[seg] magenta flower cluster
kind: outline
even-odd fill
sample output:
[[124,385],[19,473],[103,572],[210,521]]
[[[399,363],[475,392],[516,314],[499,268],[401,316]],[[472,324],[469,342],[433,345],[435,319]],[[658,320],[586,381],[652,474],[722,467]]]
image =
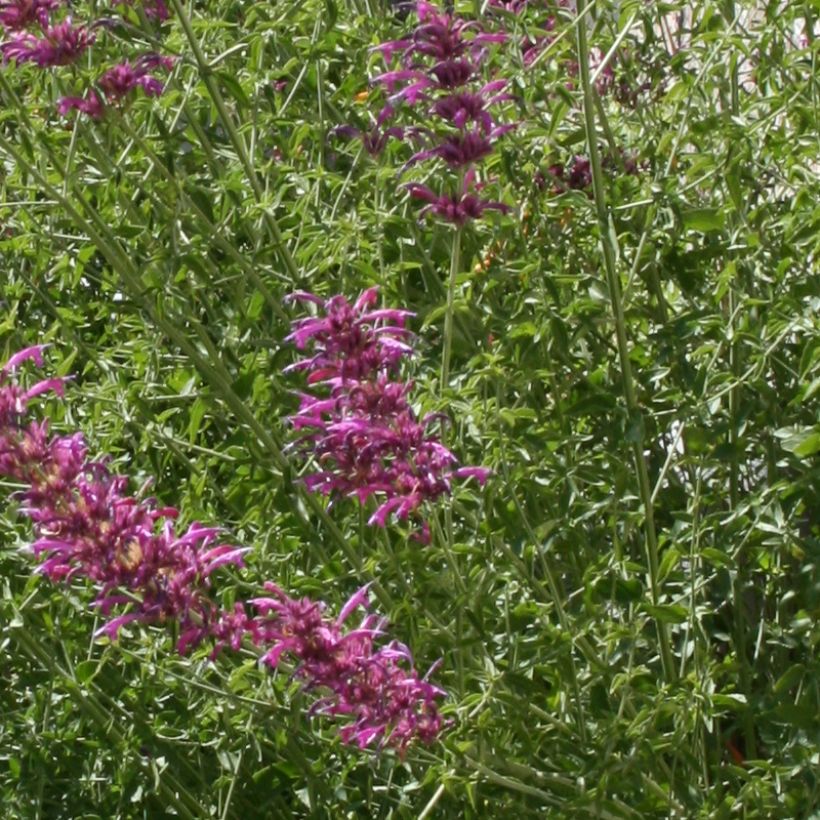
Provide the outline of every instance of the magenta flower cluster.
[[[77,61],[95,40],[96,36],[88,26],[74,26],[71,16],[58,23],[50,22],[50,13],[57,7],[57,3],[23,0],[13,0],[0,7],[0,20],[13,36],[0,44],[0,51],[4,63],[14,61],[16,65],[31,63],[43,69],[69,65]],[[37,29],[37,34],[26,29],[30,27]]]
[[223,614],[212,631],[218,639],[218,649],[226,645],[236,647],[246,637],[263,650],[262,663],[275,669],[284,655],[297,663],[295,674],[309,690],[322,692],[310,712],[340,717],[348,722],[338,732],[343,741],[364,748],[375,741],[381,746],[391,746],[402,754],[413,741],[431,744],[444,729],[445,723],[437,704],[446,693],[428,681],[428,676],[418,677],[409,648],[395,640],[376,649],[375,641],[384,634],[385,620],[368,614],[356,628],[346,630],[345,622],[355,610],[368,607],[368,587],[363,587],[350,598],[333,621],[324,615],[324,604],[305,598],[293,599],[272,583],[265,583],[266,595],[251,599],[248,603],[255,613],[251,616],[246,605],[237,604],[233,612]]
[[[507,84],[505,79],[482,79],[482,66],[491,46],[508,41],[506,33],[486,31],[477,21],[470,21],[440,10],[425,0],[415,3],[417,24],[407,38],[386,42],[374,48],[391,67],[372,81],[387,93],[387,103],[377,120],[381,125],[402,106],[421,107],[428,126],[414,129],[414,137],[426,136],[430,144],[412,154],[404,169],[426,160],[439,160],[447,169],[439,191],[417,182],[406,185],[411,197],[426,203],[420,214],[430,214],[459,227],[491,210],[506,212],[510,210],[504,203],[481,196],[483,186],[477,179],[476,166],[493,152],[496,140],[514,128],[514,124],[497,123],[490,109],[513,98],[504,90]],[[403,138],[406,133],[394,126],[382,133]]]
[[[164,22],[170,18],[170,11],[165,0],[142,0],[140,6],[147,18],[155,20],[161,23]],[[122,5],[133,6],[135,0],[113,0],[113,5]]]
[[50,391],[64,396],[64,379],[45,379],[26,390],[10,377],[27,359],[42,365],[42,345],[18,352],[0,371],[0,475],[24,485],[18,496],[24,513],[33,523],[36,537],[31,550],[40,563],[37,571],[55,582],[89,581],[98,589],[94,604],[104,622],[98,633],[114,640],[126,623],[174,623],[180,631],[176,649],[184,654],[208,639],[216,640],[214,656],[225,646],[237,650],[246,639],[261,651],[263,664],[275,669],[283,658],[295,667],[294,675],[320,697],[311,711],[342,718],[341,738],[362,748],[374,742],[404,751],[412,741],[433,742],[444,726],[437,703],[445,693],[417,674],[409,650],[395,640],[376,647],[385,630],[385,620],[367,614],[356,629],[345,624],[355,610],[368,607],[367,587],[357,591],[334,620],[325,616],[323,603],[292,598],[273,584],[264,584],[266,594],[224,611],[211,595],[211,575],[226,563],[242,567],[245,549],[219,542],[219,529],[194,523],[181,533],[175,527],[178,510],[159,506],[154,499],[127,495],[128,478],[113,474],[104,460],[91,460],[82,433],[60,436],[50,434],[47,421],[29,420],[28,405],[32,399]]
[[[63,6],[63,0],[0,0],[0,28],[11,36],[0,44],[0,53],[4,63],[12,62],[17,66],[30,63],[42,69],[52,69],[75,64],[96,41],[96,29],[107,21],[100,20],[92,24],[75,25],[70,15],[59,21],[53,19],[53,15]],[[173,66],[173,59],[150,53],[131,61],[125,60],[104,71],[97,80],[97,88],[88,89],[83,96],[66,96],[58,101],[58,113],[64,115],[73,109],[95,119],[102,119],[107,104],[122,104],[136,89],[141,88],[147,96],[159,96],[165,87],[156,74],[157,70],[170,71]],[[151,0],[143,7],[146,15],[162,21],[168,18],[168,10],[164,0]]]
[[387,105],[377,115],[367,130],[359,129],[349,125],[341,125],[332,129],[331,134],[335,136],[350,139],[356,138],[360,140],[365,151],[372,157],[378,157],[382,155],[390,139],[410,139],[417,141],[422,135],[422,129],[415,127],[388,126],[387,124],[395,112],[392,106]]
[[168,72],[173,68],[174,59],[156,54],[145,54],[133,63],[125,61],[116,65],[102,74],[98,81],[98,86],[102,91],[104,99],[94,90],[88,91],[84,97],[62,97],[58,104],[59,114],[64,115],[71,110],[76,110],[98,120],[104,116],[106,103],[121,103],[137,88],[142,88],[146,96],[158,96],[164,91],[164,84],[151,72],[161,68]]
[[307,487],[333,497],[355,497],[362,505],[375,498],[377,504],[368,521],[372,525],[385,526],[390,517],[420,522],[419,540],[429,542],[429,525],[422,518],[422,505],[450,493],[453,479],[474,477],[483,485],[490,472],[482,467],[459,467],[455,455],[442,444],[431,428],[441,421],[441,414],[432,414],[418,420],[409,402],[413,384],[396,377],[399,363],[413,352],[406,320],[414,314],[404,309],[378,309],[376,287],[364,291],[353,304],[340,294],[326,299],[300,291],[289,298],[316,306],[318,314],[295,321],[289,338],[299,350],[311,352],[286,370],[306,372],[308,385],[321,391],[301,393],[299,410],[289,420],[299,435],[293,446],[312,455],[319,469],[304,478]]
[[28,28],[37,24],[42,28],[48,28],[51,11],[60,5],[61,0],[0,0],[0,26],[11,32],[25,32]]

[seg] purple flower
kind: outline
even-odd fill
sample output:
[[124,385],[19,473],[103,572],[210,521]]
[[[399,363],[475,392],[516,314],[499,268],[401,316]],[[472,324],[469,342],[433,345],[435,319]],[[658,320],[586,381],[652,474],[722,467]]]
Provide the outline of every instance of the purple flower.
[[[378,291],[371,287],[352,305],[341,295],[324,300],[312,294],[298,293],[291,298],[316,305],[325,314],[295,321],[290,338],[300,350],[312,345],[315,354],[286,369],[307,371],[308,385],[324,385],[324,394],[301,393],[299,410],[289,420],[299,435],[293,446],[312,456],[321,469],[304,477],[306,487],[334,498],[355,497],[362,505],[375,498],[377,505],[368,523],[384,527],[390,518],[420,522],[423,505],[451,492],[451,478],[480,476],[482,469],[459,473],[457,459],[430,430],[438,417],[417,418],[408,399],[413,383],[396,380],[393,375],[400,360],[413,351],[406,342],[410,335],[403,325],[409,311],[373,309]],[[422,540],[427,539],[427,527],[422,525]],[[487,203],[484,208],[504,205]]]
[[437,704],[446,693],[417,674],[408,648],[394,640],[378,648],[375,641],[384,634],[385,620],[366,614],[357,627],[350,629],[345,624],[356,610],[368,607],[367,585],[360,589],[346,602],[334,620],[325,616],[325,604],[306,598],[298,599],[289,596],[272,582],[264,583],[265,595],[251,599],[247,605],[238,602],[232,611],[224,612],[211,629],[220,647],[239,648],[246,637],[263,652],[261,662],[272,669],[278,668],[283,659],[295,664],[294,674],[308,690],[321,695],[310,712],[341,717],[345,722],[339,733],[343,741],[365,748],[377,739],[380,747],[390,746],[403,755],[412,741],[430,743],[437,739],[445,725]]
[[488,0],[488,5],[489,9],[503,9],[503,10],[517,15],[522,13],[526,10],[529,0]]
[[308,384],[320,381],[341,384],[348,380],[358,380],[394,368],[402,357],[412,350],[404,340],[413,335],[404,327],[406,319],[415,314],[406,310],[372,310],[377,300],[378,289],[374,287],[363,292],[352,306],[342,295],[323,300],[311,294],[297,292],[288,297],[289,301],[305,301],[320,305],[326,315],[298,320],[293,323],[293,331],[286,339],[294,342],[299,350],[312,343],[317,351],[314,356],[286,368],[286,372],[294,370],[309,370]]
[[446,60],[438,63],[430,68],[430,73],[435,80],[438,87],[442,89],[454,89],[465,85],[473,76],[475,72],[475,68],[472,63],[465,60]]
[[477,92],[457,92],[438,99],[432,106],[432,112],[442,119],[452,123],[456,128],[463,129],[470,122],[476,123],[486,134],[492,132],[494,123],[487,109],[490,105],[513,98],[508,94],[492,94],[503,89],[506,84],[506,80],[497,80],[487,84]]
[[94,91],[90,91],[84,98],[76,97],[64,97],[59,100],[57,108],[58,112],[61,116],[65,116],[69,111],[75,110],[86,115],[98,120],[104,116],[105,110],[104,103],[98,94]]
[[[388,95],[388,108],[392,111],[400,102],[412,106],[425,103],[432,115],[445,124],[445,129],[425,128],[424,133],[433,138],[434,144],[414,153],[405,165],[403,170],[421,161],[438,158],[460,176],[493,152],[496,139],[517,126],[513,124],[496,124],[488,109],[493,105],[513,98],[504,92],[507,82],[503,79],[495,79],[476,88],[470,88],[490,44],[507,42],[507,34],[487,31],[476,21],[468,21],[439,10],[426,0],[419,0],[416,5],[418,24],[410,36],[375,47],[390,62],[397,54],[399,65],[374,78],[373,82],[384,87]],[[462,225],[491,209],[505,211],[506,207],[496,200],[484,199],[465,189],[455,196],[445,192],[438,194],[424,184],[409,185],[412,196],[427,202],[421,214],[432,213],[456,225]]]
[[493,149],[493,139],[514,129],[516,124],[506,124],[493,127],[486,133],[480,128],[449,135],[437,146],[416,153],[408,160],[406,167],[426,159],[437,157],[441,159],[452,168],[461,168],[472,165],[491,154]]
[[72,109],[98,120],[105,115],[105,102],[113,103],[120,102],[139,86],[149,96],[159,96],[164,90],[163,83],[149,72],[159,67],[169,71],[173,68],[174,59],[156,54],[148,54],[140,58],[133,64],[127,61],[119,64],[104,72],[98,82],[106,101],[95,91],[89,91],[85,97],[64,97],[58,101],[58,113],[64,116]]
[[117,101],[122,99],[137,87],[141,87],[148,96],[159,96],[164,90],[163,83],[150,74],[150,70],[160,67],[170,71],[173,66],[173,60],[153,54],[142,56],[133,64],[127,61],[116,65],[104,73],[99,80],[99,85],[108,101]]
[[13,32],[21,31],[36,23],[45,29],[48,25],[50,12],[61,5],[61,0],[0,0],[0,25]]
[[30,33],[23,33],[0,45],[4,63],[14,60],[17,65],[30,61],[42,68],[47,68],[68,65],[76,61],[95,40],[95,35],[85,26],[73,27],[70,17],[61,23],[51,26],[46,25],[42,26],[43,36],[38,37]]
[[331,130],[331,134],[343,137],[360,139],[365,150],[370,156],[376,157],[382,154],[385,149],[390,138],[402,140],[407,137],[414,138],[419,135],[419,128],[392,126],[384,128],[385,124],[394,113],[393,108],[389,105],[384,107],[377,117],[375,122],[369,131],[363,131],[348,125],[338,126]]
[[[24,512],[34,524],[36,537],[31,550],[41,561],[37,571],[55,581],[83,578],[92,581],[99,589],[95,604],[107,620],[100,632],[113,638],[124,624],[134,621],[159,622],[174,618],[184,630],[197,629],[205,636],[216,609],[206,594],[211,572],[227,563],[241,564],[244,550],[228,545],[212,545],[219,531],[193,523],[183,535],[177,535],[173,523],[177,510],[157,507],[153,499],[138,499],[126,494],[127,478],[112,474],[104,462],[90,460],[82,434],[51,436],[45,422],[24,423],[29,400],[51,389],[62,395],[63,380],[47,379],[24,391],[7,378],[27,358],[42,363],[42,348],[38,346],[15,355],[0,372],[0,473],[27,486],[19,494]],[[126,605],[130,610],[109,618],[114,608]],[[128,590],[128,597],[116,590]]]
[[415,5],[419,23],[410,37],[381,44],[372,49],[383,54],[388,63],[399,53],[401,68],[385,72],[372,80],[387,87],[391,104],[402,102],[413,105],[426,98],[428,90],[451,90],[465,86],[474,75],[489,44],[506,42],[507,35],[499,32],[493,33],[484,31],[477,21],[468,21],[440,11],[431,4],[421,0]]
[[384,85],[390,95],[389,102],[391,106],[402,103],[412,106],[429,98],[428,91],[449,91],[463,86],[468,83],[475,73],[474,65],[465,60],[449,60],[438,63],[427,70],[413,68],[390,71],[376,77],[371,82]]
[[431,213],[443,220],[461,227],[471,220],[481,218],[484,212],[488,210],[495,210],[506,214],[511,210],[508,206],[498,201],[483,199],[468,189],[474,177],[474,173],[470,172],[465,177],[461,192],[455,196],[446,194],[438,195],[427,186],[411,183],[406,186],[413,198],[422,200],[428,203],[420,212],[420,216]]
[[568,186],[572,189],[586,189],[592,185],[592,173],[590,160],[586,156],[577,155],[573,159],[569,169],[568,179],[567,177]]
[[416,4],[418,24],[409,38],[386,42],[372,49],[383,54],[389,62],[397,52],[401,54],[401,62],[407,67],[416,64],[420,58],[429,58],[438,63],[458,60],[468,54],[479,55],[485,46],[506,41],[507,35],[503,33],[490,33],[483,31],[477,21],[467,21],[447,13],[442,13],[432,4],[422,0]]

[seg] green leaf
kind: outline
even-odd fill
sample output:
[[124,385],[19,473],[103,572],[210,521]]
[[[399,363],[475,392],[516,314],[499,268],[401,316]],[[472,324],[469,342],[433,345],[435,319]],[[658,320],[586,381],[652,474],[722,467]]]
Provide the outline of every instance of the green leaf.
[[724,228],[724,218],[722,213],[713,208],[698,208],[683,212],[683,223],[685,228],[695,231],[705,233],[720,230]]
[[806,458],[820,451],[820,424],[810,428],[792,427],[781,428],[775,431],[775,435],[780,439],[781,445],[786,451],[792,453],[800,458]]
[[689,615],[687,608],[679,604],[664,604],[658,605],[644,604],[641,609],[651,617],[659,621],[667,623],[683,623],[688,619]]

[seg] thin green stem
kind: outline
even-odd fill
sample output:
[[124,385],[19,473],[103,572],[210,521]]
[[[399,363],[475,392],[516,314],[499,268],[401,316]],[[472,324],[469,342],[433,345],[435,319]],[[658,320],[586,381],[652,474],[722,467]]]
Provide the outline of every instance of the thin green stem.
[[450,369],[450,362],[452,350],[453,321],[456,281],[460,266],[462,228],[457,228],[453,235],[447,293],[441,373],[441,381],[440,388],[443,393],[449,385]]
[[[747,706],[742,715],[746,757],[757,758],[756,735],[752,711],[748,704],[752,691],[752,673],[749,666],[748,653],[748,628],[744,595],[747,575],[743,553],[738,549],[735,568],[732,578],[732,599],[734,642],[739,672],[741,690],[747,699]],[[739,444],[741,385],[739,379],[742,365],[738,330],[732,329],[729,345],[729,365],[732,376],[732,385],[729,395],[729,418],[730,471],[729,492],[730,511],[733,515],[738,506],[740,485],[739,478],[740,469]],[[730,111],[733,118],[738,119],[740,112],[739,81],[736,51],[731,57],[730,86]],[[733,267],[734,279],[728,291],[729,328],[738,314],[736,288],[738,284],[738,270],[731,261]],[[737,16],[734,0],[729,0],[727,9],[729,19],[734,20]],[[729,251],[731,257],[735,252]],[[734,218],[737,212],[733,211]]]
[[[621,283],[616,267],[616,251],[614,245],[614,232],[611,228],[596,127],[596,110],[589,69],[590,55],[585,23],[576,26],[577,59],[583,92],[584,119],[593,180],[593,191],[607,282],[614,320],[624,396],[630,420],[636,425],[641,435],[631,445],[636,469],[644,516],[645,547],[652,605],[656,607],[660,603],[659,552],[648,467],[643,449],[643,417],[639,405],[629,356],[630,350],[621,294]],[[664,674],[667,681],[675,681],[676,673],[667,624],[655,617],[655,622]],[[583,13],[595,6],[595,0],[590,0]]]

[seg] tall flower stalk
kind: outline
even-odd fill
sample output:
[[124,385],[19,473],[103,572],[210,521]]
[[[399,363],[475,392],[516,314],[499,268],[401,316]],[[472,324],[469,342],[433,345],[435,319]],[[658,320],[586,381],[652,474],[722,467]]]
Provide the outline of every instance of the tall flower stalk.
[[160,507],[154,499],[127,495],[128,477],[112,474],[105,460],[91,460],[82,433],[60,436],[50,434],[47,422],[29,419],[28,404],[48,391],[64,396],[64,379],[46,379],[25,390],[12,377],[25,361],[43,364],[42,345],[19,351],[0,371],[0,475],[23,485],[17,496],[36,533],[31,552],[40,563],[36,571],[55,582],[89,581],[98,590],[93,605],[105,622],[96,634],[115,639],[128,623],[177,624],[177,650],[184,655],[207,640],[214,640],[213,658],[225,647],[237,650],[245,643],[258,648],[263,664],[275,670],[285,660],[306,689],[319,695],[310,711],[342,719],[341,740],[363,748],[373,743],[394,748],[403,754],[413,741],[433,742],[445,726],[437,704],[445,693],[417,674],[408,648],[394,640],[376,646],[385,634],[386,620],[367,613],[356,628],[347,623],[355,611],[368,608],[368,587],[357,590],[334,619],[326,616],[324,603],[291,597],[273,583],[264,583],[263,594],[223,611],[211,593],[211,575],[227,563],[242,568],[246,549],[217,542],[221,530],[193,522],[183,534],[175,530],[176,508]]
[[493,153],[495,140],[515,128],[515,124],[495,122],[491,108],[513,98],[505,90],[506,80],[502,78],[482,79],[482,67],[490,47],[507,42],[507,33],[486,31],[476,20],[466,20],[423,0],[416,3],[417,25],[407,38],[385,42],[375,48],[394,67],[375,78],[374,82],[386,90],[389,106],[409,105],[424,108],[430,125],[427,131],[433,144],[412,155],[404,169],[426,160],[435,160],[444,166],[440,189],[436,191],[425,184],[411,182],[406,186],[412,198],[427,202],[420,214],[430,214],[453,226],[450,272],[448,277],[440,387],[443,392],[449,385],[456,283],[461,261],[461,243],[464,226],[490,210],[508,212],[510,207],[499,201],[483,197],[480,193],[484,185],[477,180],[477,165]]

